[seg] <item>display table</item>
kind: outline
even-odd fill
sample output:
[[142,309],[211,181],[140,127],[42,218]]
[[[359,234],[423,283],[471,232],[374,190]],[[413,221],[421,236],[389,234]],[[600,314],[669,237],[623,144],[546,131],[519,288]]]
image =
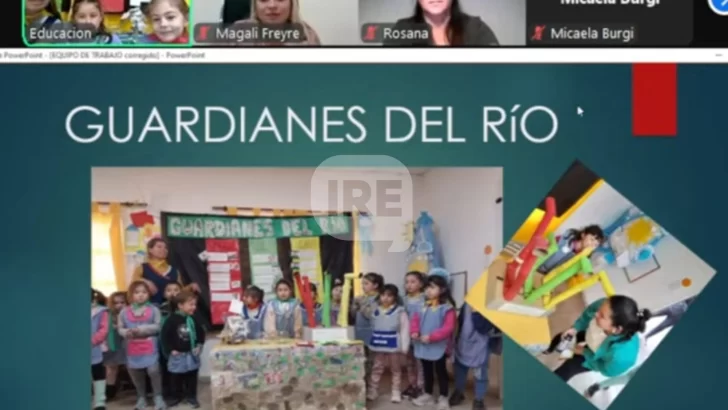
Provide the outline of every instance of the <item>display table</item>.
[[365,366],[364,346],[359,342],[350,342],[330,345],[298,346],[294,340],[250,341],[240,345],[217,345],[210,352],[212,402],[214,410],[266,409],[287,410],[366,409]]

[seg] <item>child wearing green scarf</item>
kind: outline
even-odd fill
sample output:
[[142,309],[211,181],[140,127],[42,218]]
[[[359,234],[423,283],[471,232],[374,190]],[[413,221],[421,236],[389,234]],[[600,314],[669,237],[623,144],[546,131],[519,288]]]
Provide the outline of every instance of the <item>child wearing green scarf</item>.
[[185,401],[193,408],[200,408],[197,398],[197,385],[201,351],[204,343],[205,333],[201,325],[194,317],[197,305],[197,297],[194,292],[184,291],[178,294],[175,300],[177,311],[166,319],[162,329],[162,344],[169,355],[167,359],[167,368],[170,374],[170,393],[172,397],[171,406],[177,405]]

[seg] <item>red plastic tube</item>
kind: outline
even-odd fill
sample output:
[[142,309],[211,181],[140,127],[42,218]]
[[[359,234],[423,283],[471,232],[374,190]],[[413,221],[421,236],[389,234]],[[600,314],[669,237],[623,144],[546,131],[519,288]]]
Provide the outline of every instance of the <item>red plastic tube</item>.
[[507,301],[511,301],[518,295],[538,258],[535,254],[536,248],[543,247],[544,241],[544,236],[551,221],[555,216],[556,212],[556,205],[553,197],[547,197],[545,201],[545,213],[536,230],[529,241],[516,258],[508,264],[504,280],[503,293],[503,298]]

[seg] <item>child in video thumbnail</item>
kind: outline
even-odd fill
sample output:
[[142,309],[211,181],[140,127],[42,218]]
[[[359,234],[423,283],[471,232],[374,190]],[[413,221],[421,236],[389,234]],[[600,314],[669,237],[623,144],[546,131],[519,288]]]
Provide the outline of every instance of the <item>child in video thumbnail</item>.
[[144,42],[149,43],[182,44],[189,44],[189,33],[188,29],[189,21],[189,6],[185,0],[152,0],[147,9],[147,14],[152,26],[152,34],[146,37]]
[[108,309],[111,325],[109,329],[109,344],[108,349],[104,354],[104,364],[106,368],[106,390],[107,400],[113,400],[117,392],[117,382],[119,367],[126,364],[126,357],[122,338],[117,329],[118,325],[118,318],[121,311],[127,304],[127,296],[126,292],[117,291],[111,294],[108,299]]
[[169,406],[176,406],[184,400],[193,408],[201,407],[197,399],[198,374],[200,365],[200,356],[205,337],[204,330],[199,322],[193,316],[196,310],[197,302],[197,297],[194,292],[182,291],[175,299],[177,310],[165,323],[161,333],[162,342],[169,350],[169,354],[167,367],[170,374],[170,386],[173,399]]
[[[425,304],[425,296],[423,292],[426,286],[426,277],[422,272],[414,271],[410,271],[405,276],[405,288],[406,294],[404,298],[404,304],[410,321],[416,313],[421,312]],[[407,353],[407,373],[409,385],[402,394],[409,399],[415,399],[422,393],[423,381],[422,367],[420,362],[414,356],[413,347]]]
[[[316,324],[312,324],[308,323],[308,315],[303,313],[303,326],[307,327],[311,327],[317,324],[320,325],[322,318],[322,305],[317,301],[318,299],[317,288],[315,284],[310,284],[310,289],[312,298],[314,301],[314,317]],[[305,307],[303,303],[301,303],[300,308],[305,312]]]
[[61,13],[59,11],[55,0],[25,0],[25,23],[27,27],[33,26],[33,25],[47,28],[54,24],[62,23]]
[[294,298],[294,293],[293,286],[287,279],[279,279],[275,286],[276,298],[268,303],[265,314],[264,325],[264,330],[267,338],[284,338],[303,339],[302,309],[300,307],[300,302]]
[[264,338],[264,330],[263,326],[266,313],[266,305],[264,302],[264,294],[263,290],[256,286],[252,286],[247,287],[243,295],[243,309],[241,313],[244,319],[248,321],[249,330],[248,339],[260,339]]
[[292,25],[301,25],[306,38],[304,42],[276,43],[274,44],[269,42],[256,44],[265,46],[282,45],[296,45],[303,46],[320,45],[321,41],[316,31],[301,18],[299,0],[252,0],[250,18],[235,23],[250,23],[273,26]]
[[93,383],[93,410],[104,410],[106,405],[106,371],[103,362],[103,354],[108,348],[107,342],[110,326],[108,309],[99,303],[98,292],[91,289],[91,365],[91,371]]
[[126,340],[126,346],[127,368],[137,393],[136,409],[147,409],[146,396],[146,376],[150,379],[154,396],[154,410],[162,410],[167,408],[163,398],[162,383],[159,365],[159,352],[158,337],[160,330],[161,315],[158,308],[150,303],[150,289],[145,281],[133,281],[129,288],[129,298],[131,304],[123,309],[119,315],[119,323],[118,328],[119,332]]
[[589,248],[595,249],[603,243],[605,239],[605,235],[602,229],[597,225],[590,225],[578,230],[569,230],[564,235],[557,239],[558,241],[559,250],[541,264],[537,270],[539,273],[546,274],[560,265],[566,262],[584,249]]
[[100,0],[74,0],[71,12],[71,19],[75,26],[85,28],[90,27],[94,27],[96,31],[96,36],[91,42],[98,44],[121,44],[122,42],[117,35],[107,31],[104,24],[104,14]]
[[453,348],[453,337],[457,321],[455,303],[451,295],[447,280],[443,277],[433,275],[428,278],[428,285],[425,292],[427,298],[425,307],[419,312],[414,315],[411,324],[411,336],[415,347],[414,351],[415,357],[421,361],[423,369],[424,381],[424,393],[412,402],[419,407],[434,404],[433,392],[435,379],[437,379],[440,397],[437,401],[438,410],[449,410],[449,380],[446,363],[447,359]]
[[367,395],[367,400],[374,401],[378,396],[378,388],[384,369],[389,368],[392,376],[391,402],[396,403],[402,402],[401,385],[403,361],[405,355],[409,350],[410,341],[409,328],[409,321],[406,310],[400,305],[398,288],[392,284],[386,284],[379,297],[379,305],[374,311],[372,317],[372,335],[367,347],[373,352],[373,363]]
[[430,26],[430,37],[426,39],[410,40],[391,40],[385,39],[384,45],[419,46],[498,46],[499,42],[491,28],[481,18],[466,14],[461,8],[459,0],[417,0],[414,13],[411,17],[398,20],[391,31],[414,31],[426,24]]

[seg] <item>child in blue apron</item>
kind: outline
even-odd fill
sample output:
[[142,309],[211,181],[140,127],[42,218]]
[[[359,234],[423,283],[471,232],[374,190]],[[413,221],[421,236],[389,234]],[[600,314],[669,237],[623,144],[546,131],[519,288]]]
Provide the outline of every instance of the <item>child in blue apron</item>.
[[127,293],[119,291],[111,294],[108,299],[108,309],[111,325],[109,329],[109,349],[104,354],[104,365],[106,368],[106,390],[107,400],[113,400],[117,392],[117,380],[119,367],[126,364],[125,349],[123,343],[123,339],[117,330],[119,314],[123,308],[127,306]]
[[315,284],[310,284],[311,295],[314,301],[314,318],[316,322],[314,325],[310,324],[308,320],[308,314],[306,313],[306,309],[303,303],[301,303],[300,307],[302,311],[303,321],[303,327],[315,327],[321,325],[322,317],[322,312],[323,308],[321,303],[318,302],[318,297],[317,288]]
[[158,337],[160,330],[161,314],[158,308],[150,303],[150,290],[145,281],[133,281],[129,288],[129,299],[132,303],[123,309],[119,316],[118,332],[125,339],[126,345],[127,368],[137,393],[137,402],[134,410],[143,410],[147,409],[146,396],[146,376],[150,379],[154,396],[154,410],[166,410],[166,405],[163,397],[161,375],[159,365],[159,344]]
[[266,312],[266,305],[264,301],[264,294],[263,290],[256,286],[252,286],[247,287],[243,295],[243,306],[241,315],[248,323],[248,339],[261,339],[265,337],[263,325]]
[[399,302],[400,301],[398,288],[392,284],[387,284],[383,288],[379,298],[379,303],[372,315],[371,321],[372,327],[372,336],[367,345],[373,356],[373,361],[369,387],[367,394],[367,400],[374,401],[378,396],[378,387],[384,370],[388,367],[392,375],[391,400],[394,404],[402,401],[401,389],[403,360],[410,347],[409,322],[406,310]]
[[437,379],[439,389],[439,396],[436,407],[440,410],[449,410],[448,396],[449,392],[449,380],[446,363],[448,355],[452,352],[453,344],[453,336],[455,331],[457,318],[455,303],[451,295],[447,279],[441,276],[431,275],[428,279],[428,285],[425,291],[426,301],[425,305],[421,311],[414,313],[411,324],[411,337],[414,344],[414,355],[422,364],[424,380],[424,393],[412,401],[418,407],[426,406],[436,403],[433,396],[435,379]]
[[473,410],[485,410],[485,396],[488,389],[488,368],[490,353],[499,353],[502,346],[502,334],[491,322],[474,310],[468,304],[464,304],[459,315],[457,336],[456,336],[454,369],[455,383],[455,390],[449,400],[450,406],[459,406],[465,399],[464,392],[469,371],[473,370],[475,382],[475,398],[472,406]]
[[197,297],[194,292],[183,291],[175,299],[177,311],[167,319],[162,329],[161,336],[163,344],[168,349],[169,353],[167,364],[170,375],[170,388],[173,402],[169,406],[175,406],[185,401],[193,408],[199,408],[200,404],[197,398],[198,375],[200,364],[200,356],[205,338],[205,333],[203,327],[194,317],[197,305]]
[[[404,298],[404,305],[410,320],[416,312],[421,312],[425,303],[425,299],[424,290],[426,286],[426,277],[424,273],[416,271],[410,271],[405,276],[405,288],[406,294]],[[415,358],[413,346],[411,346],[406,358],[407,373],[409,385],[402,394],[405,398],[415,399],[422,393],[423,381],[422,367],[420,361]]]
[[92,289],[91,294],[91,369],[93,384],[93,406],[94,410],[106,410],[106,371],[103,362],[103,353],[108,350],[107,342],[110,328],[109,315],[108,311],[106,307],[98,303],[98,293]]
[[559,249],[538,267],[537,271],[542,274],[546,274],[570,259],[586,248],[596,249],[604,242],[605,238],[603,230],[597,225],[590,225],[580,230],[570,230],[557,239]]
[[293,286],[287,279],[281,279],[277,281],[275,286],[276,298],[267,303],[264,319],[264,329],[266,338],[276,338],[303,339],[303,325],[302,310],[300,307],[300,303],[294,296]]
[[362,290],[364,294],[354,299],[351,310],[354,315],[355,339],[361,341],[365,344],[365,351],[366,359],[365,363],[366,375],[366,380],[369,380],[372,363],[370,350],[366,346],[371,338],[371,317],[378,304],[378,298],[380,293],[384,286],[384,280],[382,276],[376,273],[370,272],[363,276],[361,280]]

